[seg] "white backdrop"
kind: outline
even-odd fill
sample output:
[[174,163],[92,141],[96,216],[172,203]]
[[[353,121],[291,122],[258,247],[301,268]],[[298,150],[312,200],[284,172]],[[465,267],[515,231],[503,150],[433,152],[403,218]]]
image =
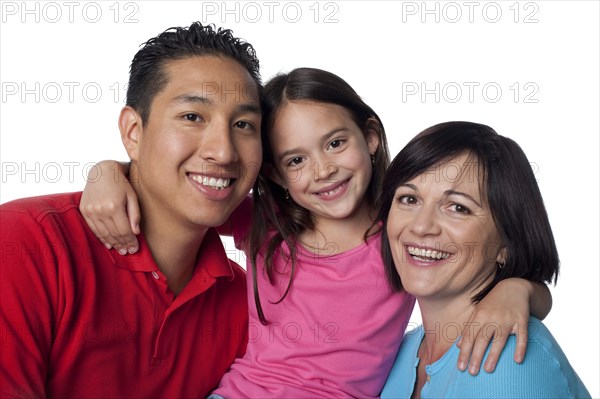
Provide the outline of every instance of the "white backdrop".
[[[595,1],[460,1],[456,2],[276,1],[253,2],[191,1],[72,1],[42,2],[2,1],[0,36],[1,107],[0,122],[2,180],[0,202],[45,193],[81,190],[90,164],[105,158],[127,159],[117,131],[117,115],[124,102],[129,63],[142,42],[172,26],[188,26],[194,19],[234,29],[234,34],[248,40],[256,47],[265,80],[278,72],[302,66],[322,67],[345,78],[380,115],[386,128],[393,155],[414,135],[434,123],[451,120],[467,120],[485,123],[520,143],[531,161],[544,197],[560,252],[562,267],[558,285],[553,289],[554,307],[546,322],[594,397],[600,397],[599,382],[599,191],[599,3]],[[245,262],[227,241],[231,256]]]

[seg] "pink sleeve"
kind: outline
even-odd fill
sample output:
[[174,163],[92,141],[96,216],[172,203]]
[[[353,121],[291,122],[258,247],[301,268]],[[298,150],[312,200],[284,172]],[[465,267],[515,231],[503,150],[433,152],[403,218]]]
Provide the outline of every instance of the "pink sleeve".
[[0,398],[45,397],[45,388],[48,369],[48,359],[52,343],[52,329],[55,324],[57,285],[56,269],[53,265],[53,260],[56,254],[49,239],[44,233],[44,229],[28,216],[15,212],[3,210],[0,213],[0,223],[3,227],[0,232],[0,241],[2,248],[2,260],[0,268],[0,322],[2,338],[0,342]]
[[252,220],[252,213],[253,203],[252,196],[248,195],[238,207],[234,211],[230,217],[230,221],[232,228],[232,233],[235,245],[240,250],[246,250],[245,245],[249,236]]

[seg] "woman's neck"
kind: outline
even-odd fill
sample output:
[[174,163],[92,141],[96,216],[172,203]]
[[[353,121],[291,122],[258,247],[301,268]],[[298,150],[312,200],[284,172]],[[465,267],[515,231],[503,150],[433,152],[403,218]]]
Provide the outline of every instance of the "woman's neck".
[[474,310],[475,306],[467,296],[462,298],[443,298],[438,300],[418,299],[421,315],[423,320],[424,338],[419,351],[419,356],[424,364],[428,365],[433,363],[441,358],[463,333],[467,329],[472,327],[469,323]]

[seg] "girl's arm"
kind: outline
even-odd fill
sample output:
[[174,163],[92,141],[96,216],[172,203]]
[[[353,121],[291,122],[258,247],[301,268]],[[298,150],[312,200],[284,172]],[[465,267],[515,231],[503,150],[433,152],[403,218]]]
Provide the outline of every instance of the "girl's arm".
[[547,316],[552,306],[552,296],[546,285],[519,278],[510,278],[499,282],[489,294],[477,305],[469,324],[463,331],[463,335],[458,344],[460,351],[458,362],[458,369],[467,370],[474,376],[478,373],[487,348],[491,340],[491,347],[484,366],[486,372],[494,371],[496,364],[510,334],[516,334],[517,345],[514,355],[515,362],[519,363],[523,361],[527,344],[529,316],[531,315],[541,320]]
[[[136,235],[140,233],[140,226],[141,214],[137,196],[127,177],[130,164],[110,160],[102,161],[94,166],[88,174],[88,179],[83,192],[79,208],[83,216],[90,228],[99,240],[109,249],[114,248],[122,255],[138,252],[138,242]],[[243,237],[249,231],[251,212],[252,214],[251,198],[247,197],[238,208],[233,212],[225,223],[217,229],[220,235],[233,236],[235,232],[236,238]]]
[[127,177],[129,170],[129,164],[110,160],[111,161],[102,161],[94,166],[89,172],[87,182],[82,195],[79,209],[90,228],[93,232],[108,249],[114,248],[122,255],[129,253],[135,253],[138,249],[138,243],[136,235],[140,233],[139,225],[141,216],[137,196]]

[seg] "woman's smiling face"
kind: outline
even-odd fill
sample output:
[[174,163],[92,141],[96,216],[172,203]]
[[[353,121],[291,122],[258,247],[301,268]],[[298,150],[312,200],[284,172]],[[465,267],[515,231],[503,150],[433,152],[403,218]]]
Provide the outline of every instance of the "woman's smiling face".
[[484,193],[479,190],[483,187],[480,169],[475,159],[464,153],[414,178],[398,187],[388,216],[387,231],[392,255],[404,288],[418,298],[448,298],[465,295],[470,298],[489,283],[493,277],[497,261],[502,263],[504,254],[501,237],[497,229]]

